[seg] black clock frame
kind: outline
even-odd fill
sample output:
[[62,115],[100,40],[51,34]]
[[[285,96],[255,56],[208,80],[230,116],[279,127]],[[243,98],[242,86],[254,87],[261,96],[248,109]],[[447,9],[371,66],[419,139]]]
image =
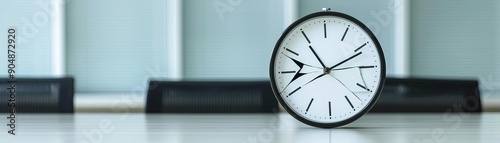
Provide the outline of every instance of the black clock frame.
[[[330,128],[342,126],[352,122],[358,119],[366,113],[371,109],[378,99],[383,88],[385,82],[386,74],[386,68],[384,55],[381,46],[379,42],[372,32],[368,28],[368,27],[358,20],[353,17],[343,13],[326,11],[327,12],[318,12],[310,14],[297,20],[287,27],[277,42],[274,48],[270,65],[270,80],[273,92],[275,96],[279,102],[289,114],[291,114],[293,117],[302,122],[309,125],[322,128]],[[279,48],[284,39],[295,27],[304,22],[308,20],[320,16],[334,16],[343,18],[348,20],[356,24],[365,31],[370,37],[373,41],[379,54],[381,65],[381,72],[379,85],[375,92],[374,97],[366,107],[359,112],[353,116],[345,120],[339,122],[331,123],[320,123],[311,121],[304,118],[299,115],[292,110],[283,100],[275,83],[274,68],[276,55]]]

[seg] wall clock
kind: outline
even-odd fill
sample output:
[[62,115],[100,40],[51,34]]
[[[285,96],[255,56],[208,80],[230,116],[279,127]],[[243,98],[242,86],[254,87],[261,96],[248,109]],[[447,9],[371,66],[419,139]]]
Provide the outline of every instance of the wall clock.
[[284,107],[287,112],[300,121],[308,125],[325,128],[338,127],[354,121],[367,112],[375,104],[384,85],[386,69],[384,55],[380,45],[373,33],[360,21],[348,15],[342,13],[329,11],[329,8],[323,8],[323,11],[310,14],[292,23],[284,32],[276,43],[271,59],[270,70],[271,83],[273,91],[280,104]]

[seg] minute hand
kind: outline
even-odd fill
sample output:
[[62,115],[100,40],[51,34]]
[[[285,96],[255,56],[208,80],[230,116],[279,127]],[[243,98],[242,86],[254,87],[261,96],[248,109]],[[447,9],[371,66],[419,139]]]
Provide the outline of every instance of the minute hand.
[[362,54],[362,52],[360,52],[348,58],[333,66],[328,69],[330,70],[348,61]]

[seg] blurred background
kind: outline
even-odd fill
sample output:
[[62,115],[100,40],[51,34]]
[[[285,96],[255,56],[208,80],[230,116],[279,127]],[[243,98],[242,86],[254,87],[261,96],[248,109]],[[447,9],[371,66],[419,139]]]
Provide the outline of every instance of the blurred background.
[[[16,73],[17,77],[53,77],[70,76],[75,78],[75,110],[80,112],[95,111],[109,111],[113,101],[125,102],[134,111],[143,111],[149,78],[160,78],[172,80],[269,80],[269,64],[272,51],[276,42],[284,29],[295,20],[308,14],[319,11],[324,7],[353,16],[367,25],[377,37],[381,44],[385,54],[388,77],[415,77],[457,79],[475,79],[479,80],[484,111],[500,111],[500,39],[500,1],[494,0],[473,1],[463,0],[374,0],[370,1],[354,0],[166,0],[66,0],[48,1],[19,0],[0,2],[0,30],[15,26],[19,31],[19,46],[17,50]],[[0,76],[7,77],[7,62],[0,62]],[[0,50],[0,56],[6,59],[7,50]],[[63,3],[57,8],[50,8],[54,3]],[[0,47],[6,47],[7,42],[0,42]]]

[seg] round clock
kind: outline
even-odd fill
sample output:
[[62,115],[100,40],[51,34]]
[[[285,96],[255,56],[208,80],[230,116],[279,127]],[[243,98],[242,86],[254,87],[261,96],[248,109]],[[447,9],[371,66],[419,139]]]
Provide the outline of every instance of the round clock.
[[348,15],[337,12],[332,12],[324,8],[322,12],[313,13],[297,20],[287,28],[276,43],[272,56],[270,67],[270,73],[272,89],[280,104],[294,117],[305,124],[325,128],[338,127],[349,123],[359,118],[369,110],[376,102],[383,87],[385,79],[385,59],[380,44],[372,32],[360,21]]

